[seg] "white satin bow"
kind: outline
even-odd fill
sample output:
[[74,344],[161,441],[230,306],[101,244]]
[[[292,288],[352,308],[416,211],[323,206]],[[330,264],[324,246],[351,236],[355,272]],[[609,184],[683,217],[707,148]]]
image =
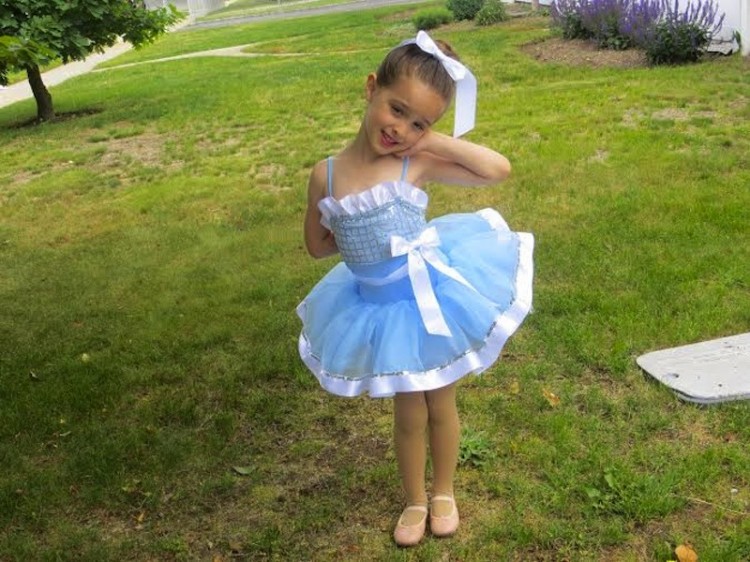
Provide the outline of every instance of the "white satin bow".
[[437,58],[456,84],[454,126],[453,137],[459,137],[474,128],[477,98],[477,82],[475,77],[467,67],[460,62],[444,54],[428,34],[420,29],[415,39],[406,40],[400,45],[415,44],[423,51]]
[[456,270],[445,264],[435,250],[441,243],[435,226],[424,230],[418,238],[412,241],[408,241],[401,236],[395,235],[391,237],[391,253],[393,257],[407,255],[408,274],[422,320],[428,333],[449,337],[452,335],[443,315],[433,289],[428,269],[426,264],[428,263],[442,273],[472,289],[474,288]]

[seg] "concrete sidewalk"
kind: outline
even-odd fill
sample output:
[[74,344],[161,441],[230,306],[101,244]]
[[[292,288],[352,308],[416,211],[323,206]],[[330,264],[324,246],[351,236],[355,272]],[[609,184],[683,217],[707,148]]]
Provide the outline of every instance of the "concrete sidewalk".
[[[43,74],[44,85],[48,88],[61,83],[68,79],[91,71],[96,65],[113,58],[133,48],[129,43],[118,43],[101,54],[93,54],[84,61],[76,61],[55,68]],[[28,81],[24,80],[0,90],[0,107],[4,107],[25,99],[34,98]]]

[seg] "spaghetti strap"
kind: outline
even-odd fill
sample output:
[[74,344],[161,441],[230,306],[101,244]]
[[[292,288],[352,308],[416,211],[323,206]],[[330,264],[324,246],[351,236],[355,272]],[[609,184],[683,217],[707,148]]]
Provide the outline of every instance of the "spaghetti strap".
[[409,163],[409,158],[408,156],[404,158],[403,159],[402,173],[401,176],[400,181],[405,181],[406,179]]
[[332,182],[333,160],[330,156],[327,159],[327,191],[329,196],[333,197]]

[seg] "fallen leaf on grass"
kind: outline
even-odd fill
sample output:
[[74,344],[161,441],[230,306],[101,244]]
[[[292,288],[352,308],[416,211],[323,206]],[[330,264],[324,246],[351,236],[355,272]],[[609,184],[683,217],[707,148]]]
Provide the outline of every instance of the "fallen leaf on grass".
[[694,551],[690,545],[683,545],[676,546],[675,553],[679,562],[698,562],[698,554]]
[[232,466],[232,470],[239,475],[246,476],[252,474],[253,471],[251,467]]
[[545,398],[551,407],[555,407],[559,406],[560,402],[560,398],[555,394],[543,387],[542,392]]
[[520,385],[518,381],[512,381],[510,385],[509,390],[510,394],[514,395],[518,395],[520,392]]

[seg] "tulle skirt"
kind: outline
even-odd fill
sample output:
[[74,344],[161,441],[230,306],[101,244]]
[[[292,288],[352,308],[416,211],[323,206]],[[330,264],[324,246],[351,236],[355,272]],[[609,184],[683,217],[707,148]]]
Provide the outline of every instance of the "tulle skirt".
[[450,214],[430,221],[427,228],[434,227],[439,237],[439,244],[432,254],[458,276],[447,275],[427,261],[430,289],[436,300],[450,335],[431,334],[420,306],[412,276],[406,274],[408,257],[404,255],[367,266],[338,264],[317,284],[297,308],[303,327],[299,340],[300,356],[325,389],[336,395],[351,396],[367,393],[373,397],[386,397],[398,392],[428,391],[448,385],[469,373],[480,373],[492,365],[498,358],[506,341],[519,327],[531,308],[534,240],[532,234],[511,232],[502,217],[493,209],[484,209],[476,213]]

